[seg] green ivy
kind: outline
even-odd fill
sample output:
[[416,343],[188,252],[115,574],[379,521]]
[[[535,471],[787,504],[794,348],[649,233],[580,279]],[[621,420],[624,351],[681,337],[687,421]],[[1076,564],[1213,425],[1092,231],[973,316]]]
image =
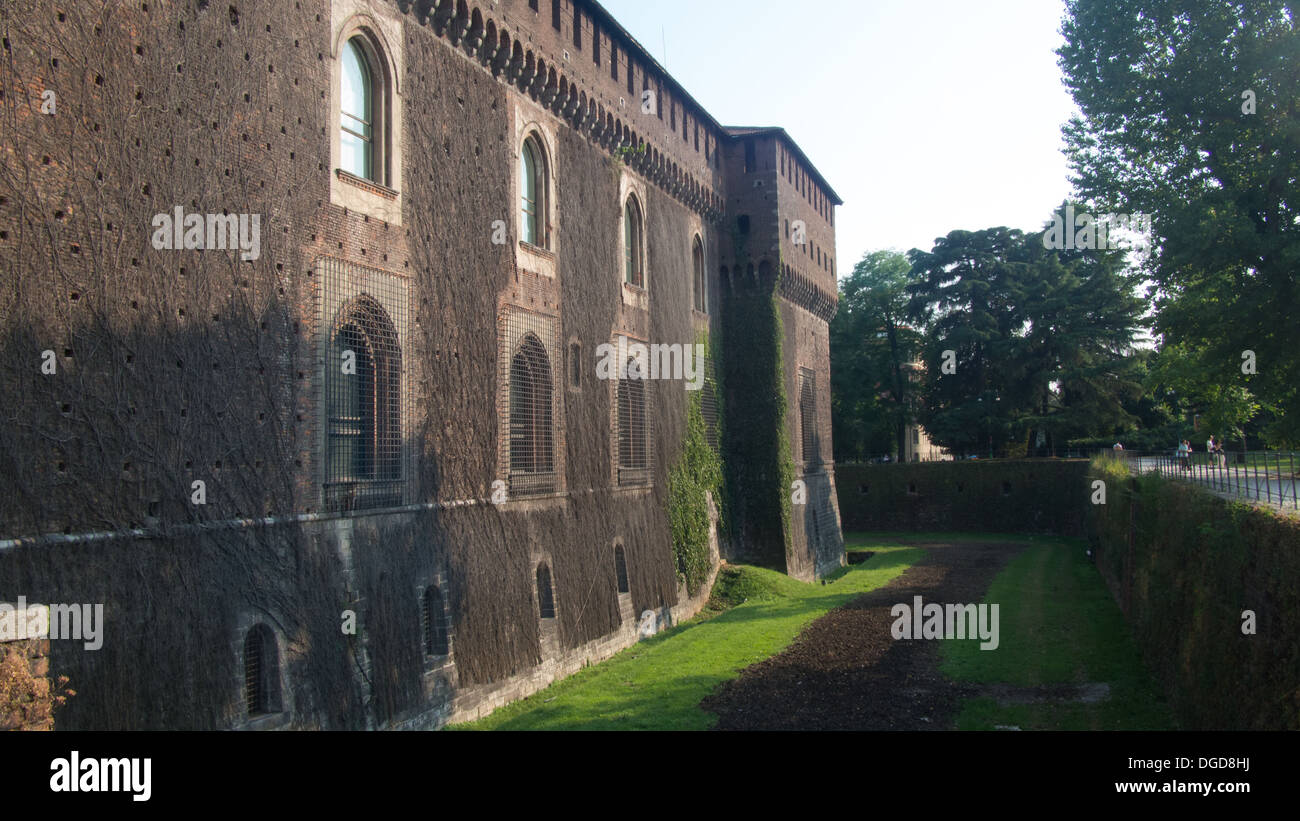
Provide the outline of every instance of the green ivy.
[[[711,495],[721,510],[723,474],[721,457],[708,444],[700,390],[687,391],[687,423],[682,454],[677,464],[670,469],[668,479],[668,513],[678,580],[685,584],[690,595],[695,595],[707,577],[710,567],[709,533],[710,527],[707,494]],[[698,339],[712,355],[707,334]],[[722,423],[723,415],[719,406],[718,425]],[[721,396],[715,385],[715,395]]]

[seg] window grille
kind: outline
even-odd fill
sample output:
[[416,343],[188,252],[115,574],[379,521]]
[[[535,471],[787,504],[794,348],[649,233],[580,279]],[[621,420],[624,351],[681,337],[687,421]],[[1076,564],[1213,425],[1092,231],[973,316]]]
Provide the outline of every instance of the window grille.
[[421,599],[422,630],[424,649],[427,656],[447,656],[449,651],[448,631],[443,601],[438,586],[429,586]]
[[249,630],[244,645],[245,701],[249,716],[256,716],[279,711],[279,693],[278,648],[274,637],[265,625],[258,624]]
[[549,568],[544,562],[537,566],[536,575],[540,615],[541,619],[554,619],[556,615],[553,591],[551,580],[551,574]]
[[322,280],[319,307],[323,375],[324,453],[323,487],[326,510],[343,511],[403,504],[406,454],[404,427],[406,394],[401,341],[407,329],[407,286],[404,278],[326,258],[317,266]]
[[554,363],[557,344],[555,319],[512,307],[506,309],[501,322],[502,344],[502,388],[507,400],[503,417],[502,459],[512,496],[554,492],[558,486],[558,473],[556,467],[556,420],[560,417],[559,392],[554,389],[557,379]]
[[717,453],[719,448],[718,433],[718,422],[717,391],[711,358],[706,357],[704,365],[705,371],[705,380],[700,392],[701,412],[705,425],[705,435],[707,444]]
[[801,431],[801,454],[806,469],[813,468],[820,464],[819,441],[816,424],[815,383],[815,373],[807,368],[800,368],[799,414]]
[[[649,412],[652,381],[645,377],[649,374],[640,373],[635,363],[635,357],[629,357],[626,362],[626,372],[620,372],[615,382],[616,400],[616,435],[618,484],[622,486],[650,484],[653,465],[651,439],[652,426]],[[649,368],[649,356],[644,359],[644,367]]]

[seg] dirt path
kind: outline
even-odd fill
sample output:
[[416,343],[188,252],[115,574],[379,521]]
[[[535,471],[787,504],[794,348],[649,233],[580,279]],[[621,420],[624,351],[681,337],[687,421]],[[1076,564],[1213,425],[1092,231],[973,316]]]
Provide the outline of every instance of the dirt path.
[[949,730],[960,699],[976,693],[976,687],[951,683],[938,671],[940,641],[897,641],[892,638],[890,608],[899,603],[911,604],[917,594],[927,603],[980,603],[994,575],[1026,546],[1022,543],[965,542],[917,544],[928,552],[926,557],[888,585],[864,595],[815,621],[783,653],[750,667],[700,704],[703,708],[721,716],[716,729],[863,730]]

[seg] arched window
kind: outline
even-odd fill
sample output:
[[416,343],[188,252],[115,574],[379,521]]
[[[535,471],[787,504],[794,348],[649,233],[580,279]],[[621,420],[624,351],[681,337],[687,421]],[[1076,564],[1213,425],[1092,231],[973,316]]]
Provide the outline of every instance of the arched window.
[[523,489],[542,489],[535,479],[519,483],[522,477],[550,477],[554,470],[552,422],[552,378],[549,358],[543,345],[535,334],[527,333],[511,360],[509,394],[510,432],[510,466],[512,487],[519,486]]
[[371,297],[363,294],[339,310],[333,327],[329,359],[326,364],[326,399],[328,419],[326,470],[327,501],[332,509],[350,509],[380,506],[400,501],[400,482],[402,478],[401,385],[401,352],[397,333],[386,311]]
[[248,631],[244,644],[245,702],[249,717],[253,717],[280,711],[280,693],[278,645],[274,634],[265,624],[257,624]]
[[530,135],[523,143],[520,166],[521,222],[521,237],[523,241],[540,248],[549,248],[549,229],[548,214],[549,178],[546,156],[536,135]]
[[645,288],[644,273],[644,233],[641,210],[634,196],[629,196],[625,204],[624,229],[625,282],[641,288]]
[[704,313],[708,312],[707,287],[704,264],[704,253],[701,240],[697,235],[693,242],[692,257],[694,281],[694,306],[696,310]]
[[421,598],[422,632],[424,651],[427,656],[447,656],[449,651],[448,633],[442,596],[437,586],[429,586]]
[[376,128],[379,103],[376,92],[375,73],[368,47],[361,36],[350,38],[344,46],[342,56],[340,143],[340,165],[343,170],[362,178],[383,183],[377,170],[378,164],[376,136],[383,136]]
[[629,358],[627,364],[629,377],[617,380],[618,460],[620,484],[644,482],[648,477],[646,473],[648,466],[648,435],[646,397],[646,380],[636,377],[637,371],[634,358]]
[[550,569],[544,562],[538,565],[536,571],[536,578],[540,615],[541,619],[554,619],[556,614]]
[[810,371],[802,370],[799,406],[799,413],[801,432],[801,455],[806,466],[820,465],[819,440],[816,429],[816,413],[814,375]]
[[615,545],[615,562],[617,589],[619,593],[628,593],[630,589],[624,547],[621,545]]

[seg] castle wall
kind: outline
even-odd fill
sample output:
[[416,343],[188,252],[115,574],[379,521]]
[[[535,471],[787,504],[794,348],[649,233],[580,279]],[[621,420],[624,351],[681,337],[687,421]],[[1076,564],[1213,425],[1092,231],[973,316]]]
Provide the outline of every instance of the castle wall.
[[[595,373],[598,346],[619,337],[682,344],[717,328],[729,231],[723,224],[728,136],[593,6],[561,2],[559,16],[514,0],[480,6],[359,0],[135,5],[101,19],[76,6],[54,14],[45,2],[16,0],[9,20],[0,141],[8,174],[0,177],[1,379],[10,423],[0,428],[0,599],[105,604],[103,648],[52,641],[49,662],[76,690],[59,723],[74,729],[427,727],[480,713],[638,640],[645,611],[661,626],[692,616],[708,596],[679,589],[667,518],[667,472],[680,456],[686,404],[681,382],[662,382],[649,391],[650,461],[643,482],[619,482],[615,390]],[[391,319],[392,478],[381,487],[333,482],[324,454],[339,425],[327,405],[339,316],[360,299]],[[364,181],[336,172],[340,49],[357,33],[374,38],[392,133],[383,140],[381,180]],[[510,464],[510,357],[525,330],[544,339],[553,390],[554,479],[544,488],[521,488]],[[181,213],[258,215],[258,251],[158,248],[154,217]],[[517,241],[521,140],[532,133],[546,146],[553,245],[534,249]],[[248,633],[258,623],[270,628],[280,666],[263,673],[277,708],[254,717],[244,699]],[[633,192],[645,213],[646,287],[623,283],[622,207]],[[425,651],[422,596],[433,585],[441,595],[449,652]],[[692,311],[692,238],[703,244],[711,310]],[[555,616],[541,618],[538,564],[550,569]],[[629,592],[618,592],[615,546],[625,555]],[[383,493],[382,507],[360,510],[360,491]],[[56,112],[41,112],[45,91],[55,92]],[[648,84],[659,107],[640,108]],[[95,46],[62,52],[56,42]]]

